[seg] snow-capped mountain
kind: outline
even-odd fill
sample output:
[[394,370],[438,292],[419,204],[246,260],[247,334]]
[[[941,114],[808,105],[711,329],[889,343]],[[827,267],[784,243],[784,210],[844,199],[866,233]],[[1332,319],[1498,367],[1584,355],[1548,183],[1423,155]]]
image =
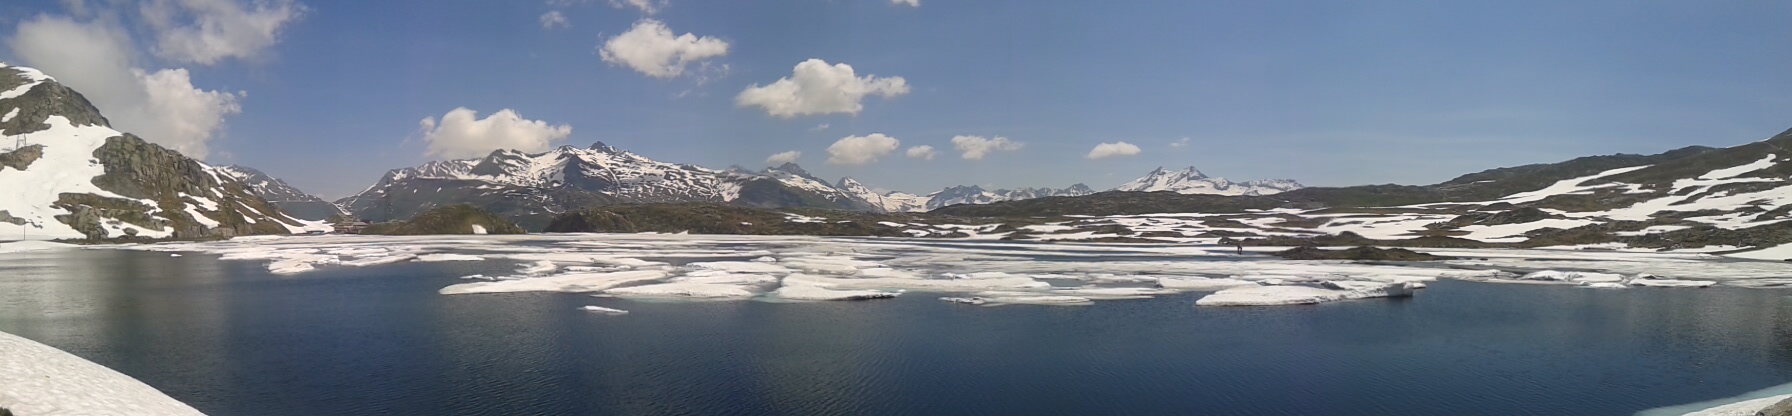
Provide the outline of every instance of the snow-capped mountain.
[[875,210],[871,205],[844,193],[791,163],[757,172],[737,168],[721,171],[691,165],[662,162],[600,143],[584,149],[568,146],[533,154],[512,150],[498,150],[482,158],[441,161],[388,171],[376,184],[357,194],[335,202],[354,215],[376,221],[407,218],[432,207],[468,203],[515,219],[527,228],[537,229],[553,215],[586,206],[613,203],[664,202],[723,202],[762,208],[799,207]]
[[220,173],[236,179],[244,183],[252,193],[269,201],[296,218],[308,220],[324,220],[336,215],[346,215],[347,213],[332,203],[293,187],[281,180],[254,169],[238,165],[231,165],[218,168]]
[[1117,187],[1114,191],[1127,191],[1146,192],[1167,191],[1186,194],[1241,195],[1249,196],[1274,194],[1301,188],[1302,184],[1290,179],[1274,179],[1243,182],[1233,182],[1221,177],[1209,177],[1192,166],[1180,171],[1167,171],[1162,167],[1157,168],[1144,176]]
[[985,204],[997,202],[1022,200],[1055,196],[1080,196],[1094,193],[1094,191],[1085,185],[1079,183],[1063,189],[1041,188],[998,189],[993,191],[987,191],[978,186],[960,186],[950,187],[926,196],[925,209],[931,210],[946,206],[961,204]]
[[219,169],[110,127],[109,122],[82,95],[35,69],[0,64],[0,239],[95,239],[128,237],[185,238],[302,232],[320,225],[296,220],[250,190],[250,186]]

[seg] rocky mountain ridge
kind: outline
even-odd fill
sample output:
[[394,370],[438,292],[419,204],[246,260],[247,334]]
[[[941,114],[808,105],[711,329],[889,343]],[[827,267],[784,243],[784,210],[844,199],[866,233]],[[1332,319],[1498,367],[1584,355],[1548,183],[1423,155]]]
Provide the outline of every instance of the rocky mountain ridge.
[[0,238],[97,240],[175,238],[214,238],[258,234],[287,234],[316,229],[319,225],[298,220],[250,190],[251,186],[217,168],[114,128],[83,95],[32,68],[0,64],[0,142],[6,146],[0,150]]

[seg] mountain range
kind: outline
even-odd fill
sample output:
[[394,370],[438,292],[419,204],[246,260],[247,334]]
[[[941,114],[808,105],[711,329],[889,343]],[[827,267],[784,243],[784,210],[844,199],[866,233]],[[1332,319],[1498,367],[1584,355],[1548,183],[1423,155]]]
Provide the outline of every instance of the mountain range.
[[[422,165],[391,170],[372,186],[361,192],[334,202],[343,212],[372,221],[402,219],[435,207],[466,202],[512,218],[530,229],[537,229],[555,215],[586,206],[620,203],[711,202],[758,208],[822,208],[891,213],[928,211],[955,204],[980,204],[1055,196],[1078,196],[1096,193],[1086,185],[1076,184],[1062,189],[1032,188],[986,190],[977,186],[953,186],[924,196],[898,192],[878,192],[850,177],[828,182],[790,162],[756,171],[736,166],[723,170],[658,161],[598,142],[587,149],[564,146],[538,154],[502,149],[480,158],[428,162]],[[1205,176],[1192,167],[1183,171],[1167,173],[1161,168],[1130,184],[1142,191],[1244,195],[1266,195],[1301,187],[1291,179],[1235,183]],[[302,200],[281,195],[266,195],[275,201]]]

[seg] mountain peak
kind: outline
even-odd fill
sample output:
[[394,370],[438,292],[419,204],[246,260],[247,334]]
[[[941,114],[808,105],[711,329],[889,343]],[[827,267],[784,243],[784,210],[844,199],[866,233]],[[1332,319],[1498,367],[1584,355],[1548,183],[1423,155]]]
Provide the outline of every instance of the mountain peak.
[[603,142],[599,141],[595,141],[588,149],[608,153],[617,153],[621,151],[614,147],[608,145]]
[[1144,176],[1117,187],[1115,191],[1151,192],[1166,191],[1188,194],[1246,195],[1269,195],[1303,187],[1293,180],[1262,180],[1243,182],[1233,182],[1221,177],[1209,177],[1192,165],[1182,170],[1172,173],[1167,172],[1161,167],[1155,169]]

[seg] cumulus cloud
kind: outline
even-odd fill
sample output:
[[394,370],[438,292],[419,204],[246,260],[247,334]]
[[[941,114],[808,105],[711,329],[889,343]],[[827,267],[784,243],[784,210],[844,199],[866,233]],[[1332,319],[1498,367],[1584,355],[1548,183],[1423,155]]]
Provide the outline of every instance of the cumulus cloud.
[[599,49],[603,60],[612,64],[625,66],[648,76],[658,78],[673,78],[683,74],[688,64],[726,55],[729,44],[721,39],[706,36],[700,37],[690,33],[677,35],[662,22],[652,19],[644,19],[637,22],[630,30],[608,40]]
[[543,29],[565,28],[571,26],[564,14],[559,11],[550,11],[541,15],[539,19]]
[[938,153],[931,145],[918,145],[910,148],[905,151],[908,158],[917,158],[927,160],[932,160]]
[[1141,150],[1138,146],[1123,141],[1119,141],[1114,143],[1101,143],[1097,145],[1087,154],[1086,158],[1092,160],[1102,159],[1111,157],[1126,156],[1131,156],[1139,154]]
[[1002,137],[987,138],[980,136],[961,135],[953,137],[951,141],[956,149],[961,153],[961,157],[966,160],[982,160],[990,153],[998,151],[1016,151],[1021,149],[1025,144]]
[[892,4],[899,5],[906,5],[912,7],[920,7],[920,0],[890,0]]
[[427,155],[445,158],[461,158],[483,156],[497,149],[513,149],[528,152],[537,152],[547,150],[553,142],[563,140],[571,134],[572,128],[567,124],[551,125],[544,121],[525,119],[512,109],[502,109],[480,120],[474,110],[460,107],[446,113],[439,121],[433,117],[426,117],[419,122],[423,139],[428,145]]
[[863,165],[876,162],[878,158],[894,152],[900,145],[899,140],[880,133],[875,133],[863,136],[848,136],[837,141],[828,147],[827,151],[829,155],[827,163],[842,165]]
[[1170,147],[1175,148],[1180,148],[1188,146],[1192,139],[1185,137],[1170,143]]
[[139,6],[143,18],[155,32],[156,42],[153,52],[158,56],[173,61],[206,65],[212,65],[229,58],[252,58],[258,56],[277,43],[281,29],[300,18],[306,11],[306,7],[291,0],[256,0],[250,7],[235,0],[150,0]]
[[130,37],[121,28],[100,22],[79,22],[68,18],[41,15],[18,25],[16,33],[7,41],[10,49],[27,64],[44,71],[62,83],[81,92],[98,107],[116,129],[136,134],[148,141],[168,147],[191,157],[203,159],[210,154],[208,144],[224,126],[224,117],[241,112],[239,101],[246,94],[205,90],[194,86],[188,71],[180,68],[151,71],[134,66],[131,59],[134,54]]
[[890,98],[908,93],[910,89],[902,77],[877,77],[873,75],[858,77],[851,66],[843,63],[831,65],[821,59],[809,59],[796,65],[791,77],[782,78],[768,85],[762,86],[755,84],[742,91],[736,98],[736,104],[741,107],[759,106],[765,109],[769,115],[782,118],[790,118],[803,115],[839,113],[856,114],[863,110],[862,99],[870,94]]
[[633,7],[645,14],[651,15],[657,13],[658,10],[667,4],[667,1],[639,0],[611,0],[610,3],[613,7],[620,8],[624,8]]
[[787,163],[793,163],[800,157],[801,153],[800,151],[792,150],[774,154],[766,159],[766,163],[770,165],[781,165]]

